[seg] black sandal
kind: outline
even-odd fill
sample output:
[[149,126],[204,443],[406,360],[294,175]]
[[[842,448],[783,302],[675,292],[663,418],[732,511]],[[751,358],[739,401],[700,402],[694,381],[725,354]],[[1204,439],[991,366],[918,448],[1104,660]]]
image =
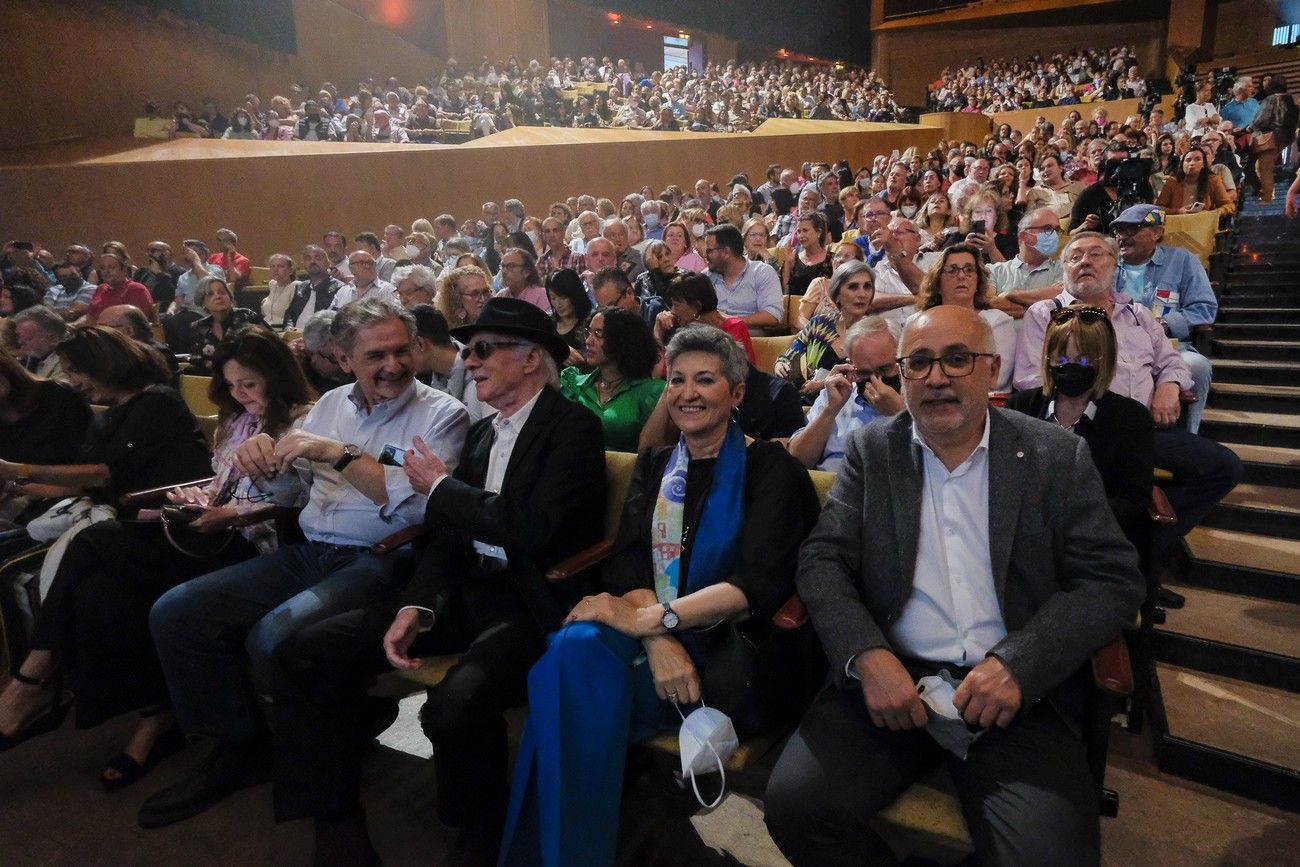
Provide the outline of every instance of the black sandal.
[[71,699],[60,701],[64,698],[60,677],[43,680],[27,676],[15,670],[11,675],[20,683],[43,688],[50,686],[55,687],[49,708],[14,735],[0,734],[0,754],[34,737],[54,731],[61,727],[72,704]]
[[[143,765],[124,751],[119,753],[108,761],[99,778],[105,792],[119,791],[137,782],[150,772],[159,762],[183,749],[188,742],[178,725],[174,724],[160,735],[153,745]],[[117,772],[119,776],[111,778],[103,775],[111,770]],[[159,709],[151,713],[141,713],[142,718],[155,715],[163,709]]]

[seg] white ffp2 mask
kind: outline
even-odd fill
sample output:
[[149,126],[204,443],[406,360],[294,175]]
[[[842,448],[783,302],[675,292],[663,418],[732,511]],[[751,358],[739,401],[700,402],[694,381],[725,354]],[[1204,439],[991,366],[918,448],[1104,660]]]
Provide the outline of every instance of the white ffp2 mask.
[[[738,746],[738,739],[730,718],[719,710],[703,706],[684,716],[679,735],[679,748],[683,781],[689,776],[692,788],[699,803],[706,808],[717,807],[726,793],[725,763],[734,753]],[[716,772],[721,776],[721,787],[716,799],[711,803],[705,802],[698,787],[696,776]],[[682,713],[678,705],[678,714]]]

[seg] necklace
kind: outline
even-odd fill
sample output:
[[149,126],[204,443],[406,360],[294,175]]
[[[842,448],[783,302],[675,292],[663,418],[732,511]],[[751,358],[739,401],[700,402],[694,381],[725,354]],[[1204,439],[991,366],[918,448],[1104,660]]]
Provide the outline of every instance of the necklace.
[[621,378],[612,382],[608,382],[603,379],[598,380],[597,385],[599,399],[603,405],[608,402],[612,398],[614,391],[625,379]]

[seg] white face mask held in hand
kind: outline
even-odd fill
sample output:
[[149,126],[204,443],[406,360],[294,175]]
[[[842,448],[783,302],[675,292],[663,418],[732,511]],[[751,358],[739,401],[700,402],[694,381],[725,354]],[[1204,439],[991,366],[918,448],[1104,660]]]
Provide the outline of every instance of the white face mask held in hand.
[[922,702],[926,705],[928,720],[925,727],[928,734],[942,747],[964,761],[972,744],[983,733],[982,729],[971,729],[954,706],[953,697],[960,681],[954,679],[946,669],[941,669],[938,674],[921,678],[916,685]]
[[[683,781],[689,776],[697,801],[706,808],[710,809],[718,806],[726,793],[725,763],[734,753],[738,746],[738,740],[731,719],[719,710],[709,708],[703,705],[688,715],[683,715],[679,705],[674,704],[683,720],[679,735],[679,747]],[[721,787],[716,799],[711,803],[706,803],[700,793],[696,776],[716,772],[721,775]]]

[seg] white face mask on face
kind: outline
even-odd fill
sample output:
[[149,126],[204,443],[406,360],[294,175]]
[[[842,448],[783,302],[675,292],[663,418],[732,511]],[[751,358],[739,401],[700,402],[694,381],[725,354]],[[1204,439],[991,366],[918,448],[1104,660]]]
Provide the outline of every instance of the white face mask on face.
[[702,223],[696,223],[691,228],[691,233],[696,238],[703,238],[706,233],[706,226]]
[[420,248],[412,244],[408,244],[403,247],[403,252],[406,254],[407,258],[414,259],[420,256]]
[[900,207],[900,213],[905,217],[910,219],[917,213],[918,209],[915,205],[904,205]]
[[529,231],[524,234],[529,238],[535,245],[539,238],[539,234],[535,231]]
[[[706,706],[702,706],[687,715],[683,715],[683,722],[679,734],[679,747],[683,780],[689,776],[697,800],[706,808],[717,807],[726,793],[725,764],[738,747],[738,740],[731,719],[720,711]],[[700,793],[696,779],[698,775],[710,774],[716,771],[721,775],[721,787],[717,798],[711,803],[706,803]],[[674,704],[681,716],[681,708]]]

